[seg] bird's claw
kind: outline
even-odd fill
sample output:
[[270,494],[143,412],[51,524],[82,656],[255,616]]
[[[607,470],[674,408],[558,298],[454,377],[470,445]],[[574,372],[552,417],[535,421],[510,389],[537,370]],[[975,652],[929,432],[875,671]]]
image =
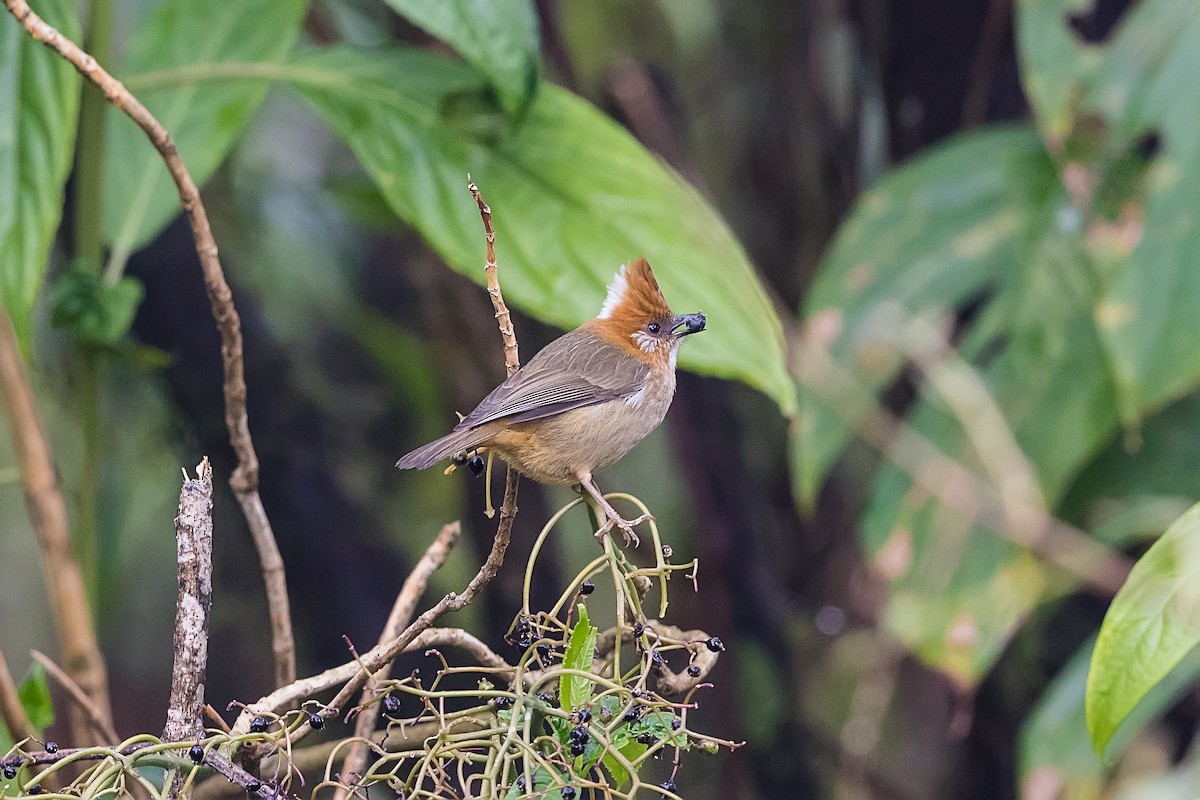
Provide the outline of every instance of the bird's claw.
[[602,541],[604,536],[609,534],[615,526],[620,530],[624,538],[624,545],[636,547],[640,546],[640,540],[632,528],[654,518],[651,514],[644,514],[632,520],[626,520],[614,512],[608,514],[605,522],[599,527],[595,533],[597,540]]

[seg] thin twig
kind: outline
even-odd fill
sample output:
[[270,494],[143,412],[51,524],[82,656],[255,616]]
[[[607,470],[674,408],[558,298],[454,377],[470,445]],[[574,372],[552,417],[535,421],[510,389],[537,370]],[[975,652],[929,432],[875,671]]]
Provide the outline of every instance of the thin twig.
[[239,502],[258,551],[268,599],[277,685],[285,685],[295,679],[294,645],[283,563],[258,492],[259,464],[248,426],[242,338],[239,318],[218,257],[218,251],[200,195],[169,134],[142,103],[88,54],[35,14],[24,0],[4,0],[6,7],[31,36],[57,52],[103,92],[106,98],[135,122],[143,130],[161,156],[179,192],[182,208],[190,223],[214,319],[220,335],[224,378],[225,423],[238,464],[229,481]]
[[486,254],[485,271],[487,290],[492,303],[504,346],[505,365],[508,376],[514,374],[520,366],[518,346],[509,311],[504,301],[498,282],[495,249],[495,236],[490,208],[484,201],[477,186],[468,175],[468,188],[475,200],[480,212],[485,232],[486,244]]
[[120,738],[111,723],[91,699],[66,672],[51,659],[39,650],[34,649],[29,652],[33,659],[42,665],[49,676],[70,696],[72,700],[86,715],[94,730],[102,740],[110,744],[118,742]]
[[[47,589],[56,620],[64,658],[72,677],[106,718],[111,718],[105,664],[99,648],[80,566],[71,553],[66,509],[53,462],[50,445],[37,408],[33,392],[10,317],[0,306],[0,386],[14,450],[20,470],[25,503],[39,545]],[[91,725],[73,709],[69,716],[73,740],[79,744],[98,743],[91,735]]]
[[209,617],[212,599],[213,480],[209,460],[205,457],[197,467],[197,476],[194,480],[186,475],[182,485],[175,523],[179,588],[173,641],[174,661],[171,693],[163,735],[164,741],[181,741],[203,737],[204,690],[208,650]]
[[[461,524],[456,521],[444,526],[405,580],[379,638],[379,644],[384,644],[399,635],[409,623],[432,574],[441,566],[461,535]],[[368,749],[366,742],[375,726],[375,713],[361,713],[356,721],[355,736],[359,739],[350,745],[342,772],[344,781],[362,773],[366,763]],[[390,671],[390,661],[373,675],[373,681],[364,687],[361,703],[362,708],[369,708],[377,695],[374,684],[388,679]],[[344,800],[351,790],[351,786],[343,785],[334,793],[335,800]]]

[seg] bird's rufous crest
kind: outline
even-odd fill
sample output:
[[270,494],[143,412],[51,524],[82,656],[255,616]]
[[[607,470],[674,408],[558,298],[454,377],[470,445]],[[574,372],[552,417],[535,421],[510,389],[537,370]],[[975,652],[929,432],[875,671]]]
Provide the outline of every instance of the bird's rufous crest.
[[642,257],[622,266],[609,286],[605,302],[597,319],[611,320],[614,328],[634,330],[651,320],[664,320],[673,316],[646,259]]

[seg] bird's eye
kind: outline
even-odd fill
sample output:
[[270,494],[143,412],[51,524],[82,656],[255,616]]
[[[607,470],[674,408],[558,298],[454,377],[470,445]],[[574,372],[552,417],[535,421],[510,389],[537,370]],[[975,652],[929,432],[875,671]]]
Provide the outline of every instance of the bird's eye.
[[652,334],[657,334],[660,332],[661,328],[660,324],[656,322],[652,322],[647,325],[647,331]]

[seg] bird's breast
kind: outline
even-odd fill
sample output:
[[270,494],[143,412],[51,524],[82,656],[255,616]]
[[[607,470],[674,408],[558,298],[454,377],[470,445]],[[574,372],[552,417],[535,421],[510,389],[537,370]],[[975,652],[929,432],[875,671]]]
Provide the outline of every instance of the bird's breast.
[[543,483],[572,483],[580,472],[590,473],[607,467],[622,457],[661,423],[670,405],[675,386],[674,371],[653,370],[642,388],[628,397],[570,410],[553,416],[516,424],[498,435],[493,444],[503,457],[523,473]]

